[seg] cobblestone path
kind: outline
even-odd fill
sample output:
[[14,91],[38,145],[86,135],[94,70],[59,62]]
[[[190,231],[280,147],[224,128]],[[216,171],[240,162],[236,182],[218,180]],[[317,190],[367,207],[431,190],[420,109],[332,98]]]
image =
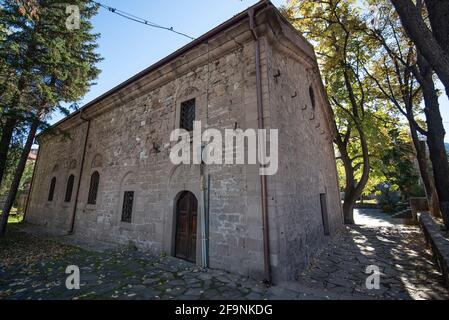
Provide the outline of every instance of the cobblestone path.
[[[0,298],[15,299],[219,299],[261,299],[267,296],[266,290],[262,284],[219,271],[204,272],[192,264],[169,257],[156,257],[132,250],[108,251],[103,253],[79,252],[63,259],[56,261],[36,263],[29,266],[19,265],[0,269]],[[65,286],[66,275],[65,268],[70,264],[80,266],[81,282],[81,288],[77,290],[67,290]]]
[[[426,248],[423,234],[417,226],[387,223],[383,222],[374,226],[359,225],[348,227],[338,236],[334,238],[326,248],[316,256],[311,265],[301,276],[301,282],[306,286],[357,298],[388,299],[449,299],[448,291],[441,282],[441,275],[437,270],[429,250]],[[366,286],[367,276],[366,269],[370,264],[379,267],[380,273],[380,288],[368,290]]]
[[[193,264],[172,257],[156,256],[130,248],[120,249],[109,249],[98,251],[86,250],[49,239],[42,236],[36,236],[10,228],[12,238],[6,243],[0,241],[0,299],[26,300],[55,299],[184,299],[192,300],[201,299],[218,299],[222,300],[243,299],[326,299],[319,290],[300,290],[275,286],[268,288],[261,282],[219,270],[202,270]],[[68,265],[77,265],[80,270],[80,290],[67,290],[65,283],[68,276],[65,272]],[[73,242],[57,238],[65,243]]]
[[[24,244],[18,243],[16,238],[9,244],[0,242],[0,299],[223,299],[227,300],[234,299],[449,299],[448,291],[440,284],[440,276],[424,243],[420,230],[416,226],[393,225],[375,227],[359,226],[347,227],[340,234],[336,235],[322,251],[318,253],[307,270],[301,274],[299,282],[282,283],[268,288],[260,282],[218,270],[202,270],[194,265],[171,257],[155,256],[131,249],[96,251],[86,250],[33,236]],[[68,265],[77,265],[80,269],[82,287],[78,290],[67,290],[65,284],[67,276],[64,271]],[[368,265],[377,265],[380,270],[380,289],[366,290],[365,282],[368,275],[365,271]],[[24,233],[15,236],[20,239],[27,238]]]

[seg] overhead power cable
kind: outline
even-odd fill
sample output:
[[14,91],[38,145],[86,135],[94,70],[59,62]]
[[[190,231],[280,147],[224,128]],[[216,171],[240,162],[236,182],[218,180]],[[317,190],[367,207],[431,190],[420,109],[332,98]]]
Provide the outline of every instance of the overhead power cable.
[[168,27],[160,25],[145,19],[115,8],[111,7],[99,2],[91,0],[91,2],[96,4],[101,7],[111,12],[129,20],[146,25],[150,27],[166,30],[185,37],[190,38],[188,39],[194,40],[195,38],[183,33],[176,30],[172,27]]

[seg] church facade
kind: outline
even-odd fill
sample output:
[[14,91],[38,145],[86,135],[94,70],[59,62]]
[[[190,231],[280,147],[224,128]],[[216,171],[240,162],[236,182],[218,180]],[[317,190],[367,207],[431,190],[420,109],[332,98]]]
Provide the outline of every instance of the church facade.
[[[26,212],[26,223],[39,225],[56,234],[74,234],[93,242],[127,244],[131,241],[138,247],[159,254],[171,255],[214,268],[220,268],[257,278],[271,278],[275,281],[295,279],[319,247],[343,225],[333,145],[334,130],[332,114],[321,80],[313,48],[288,22],[269,1],[261,1],[96,99],[56,124],[52,130],[39,136],[39,152]],[[260,176],[260,164],[172,164],[169,155],[174,143],[170,141],[170,133],[177,128],[190,129],[193,120],[201,121],[204,128],[229,129],[278,129],[278,169],[275,175]]]

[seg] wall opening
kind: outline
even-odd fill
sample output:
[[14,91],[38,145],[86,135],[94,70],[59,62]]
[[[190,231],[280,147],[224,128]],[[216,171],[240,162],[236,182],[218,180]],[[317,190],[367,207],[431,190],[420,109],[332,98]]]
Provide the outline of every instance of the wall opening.
[[132,216],[134,197],[134,191],[125,191],[124,194],[122,210],[121,221],[124,222],[131,223],[132,221]]
[[183,191],[175,198],[176,204],[176,211],[175,209],[176,217],[175,240],[175,256],[192,262],[196,262],[196,251],[197,229],[197,220],[198,202],[194,194],[188,191]]
[[315,104],[316,104],[315,100],[315,96],[314,91],[312,87],[313,86],[309,86],[309,94],[311,102],[312,108],[312,110],[315,110]]
[[320,202],[321,208],[322,218],[324,233],[326,235],[330,235],[329,225],[328,212],[327,205],[326,194],[325,193],[321,193],[320,196]]
[[51,180],[49,191],[48,197],[48,201],[53,201],[55,189],[56,183],[56,177],[53,177]]
[[189,131],[193,131],[193,122],[195,119],[195,99],[191,99],[189,100],[181,103],[180,118],[180,128]]

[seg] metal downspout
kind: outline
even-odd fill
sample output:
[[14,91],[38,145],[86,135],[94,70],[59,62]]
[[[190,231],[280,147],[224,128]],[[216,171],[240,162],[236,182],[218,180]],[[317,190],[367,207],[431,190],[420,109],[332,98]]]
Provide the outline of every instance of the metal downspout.
[[201,177],[200,175],[201,185],[201,241],[202,243],[201,248],[202,252],[201,256],[202,260],[202,268],[208,268],[208,245],[207,222],[207,217],[206,219],[207,211],[207,183],[204,171],[205,171],[204,167],[205,165],[203,161],[200,165]]
[[[267,182],[266,175],[260,175],[261,189],[262,225],[263,223],[263,237],[264,259],[264,267],[265,281],[267,284],[271,284],[270,255],[269,242],[269,231],[267,195]],[[254,9],[250,9],[248,12],[250,21],[250,28],[254,41],[256,65],[256,90],[257,96],[258,118],[258,129],[264,129],[264,123],[262,87],[260,57],[260,41],[255,28],[255,24]]]
[[206,257],[205,262],[206,260],[206,266],[209,267],[209,217],[210,197],[210,174],[207,174],[206,189],[206,193],[205,210],[206,208],[205,217],[205,221],[206,229],[205,227],[206,241]]
[[84,143],[83,152],[80,168],[78,183],[76,193],[75,199],[74,208],[71,221],[71,225],[70,230],[68,234],[70,235],[74,233],[75,220],[78,201],[81,182],[82,175],[84,166],[86,151],[87,147],[87,143],[89,135],[90,125],[90,120],[86,119],[84,119],[81,111],[80,115],[80,119],[87,122],[87,126],[85,139]]

